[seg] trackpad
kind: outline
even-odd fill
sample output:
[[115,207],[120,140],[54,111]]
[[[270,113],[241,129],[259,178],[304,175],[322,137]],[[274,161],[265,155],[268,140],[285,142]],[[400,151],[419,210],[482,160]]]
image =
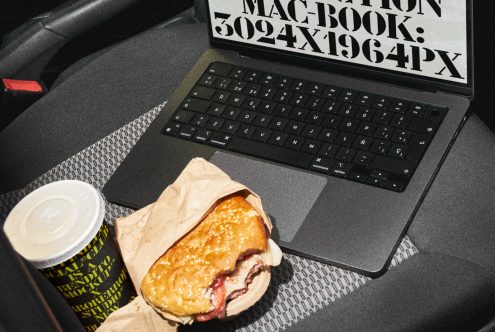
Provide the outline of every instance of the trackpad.
[[272,237],[276,240],[291,242],[325,186],[327,182],[327,178],[283,167],[217,151],[209,161],[220,168],[234,180],[242,183],[255,192],[261,197],[265,210],[269,215],[274,226]]

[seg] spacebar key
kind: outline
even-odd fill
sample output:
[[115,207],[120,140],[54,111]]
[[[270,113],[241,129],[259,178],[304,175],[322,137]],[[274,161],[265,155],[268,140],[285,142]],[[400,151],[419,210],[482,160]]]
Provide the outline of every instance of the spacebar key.
[[274,161],[293,166],[307,169],[313,158],[313,155],[290,150],[245,139],[237,137],[234,137],[229,145],[228,149],[233,151],[242,153],[265,159]]

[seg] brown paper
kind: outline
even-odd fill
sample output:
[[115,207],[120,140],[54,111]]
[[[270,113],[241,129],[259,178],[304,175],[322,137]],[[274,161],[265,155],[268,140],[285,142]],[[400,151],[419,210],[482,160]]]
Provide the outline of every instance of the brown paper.
[[[174,243],[192,230],[214,207],[217,201],[227,196],[242,191],[246,194],[246,198],[261,215],[265,223],[271,231],[272,226],[268,217],[264,211],[259,197],[243,185],[230,179],[228,175],[212,164],[201,158],[195,158],[186,167],[173,184],[166,188],[156,202],[136,212],[129,216],[116,221],[116,235],[123,258],[135,287],[139,295],[141,282],[155,261],[161,257]],[[98,331],[113,331],[113,326],[106,326],[108,321],[113,325],[117,324],[120,331],[126,331],[121,327],[122,320],[128,320],[132,312],[137,307],[133,303],[113,313],[101,327]],[[142,321],[143,330],[150,331],[155,331],[148,322],[144,321],[144,316],[148,320],[164,320],[158,313],[143,315],[141,311],[136,311],[136,319]],[[138,303],[145,303],[143,299],[138,296]],[[114,315],[123,318],[115,320]]]

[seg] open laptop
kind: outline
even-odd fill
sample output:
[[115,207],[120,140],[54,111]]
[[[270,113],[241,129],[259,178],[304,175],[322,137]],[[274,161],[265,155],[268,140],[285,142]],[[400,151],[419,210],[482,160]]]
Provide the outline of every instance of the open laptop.
[[166,106],[103,189],[108,200],[134,208],[140,208],[154,201],[167,185],[171,184],[193,157],[204,157],[259,194],[275,225],[273,236],[286,251],[355,271],[373,277],[384,273],[465,119],[473,94],[472,1],[460,0],[445,1],[435,0],[398,1],[376,0],[332,1],[310,0],[207,0],[208,27],[212,48],[204,53],[169,100]]

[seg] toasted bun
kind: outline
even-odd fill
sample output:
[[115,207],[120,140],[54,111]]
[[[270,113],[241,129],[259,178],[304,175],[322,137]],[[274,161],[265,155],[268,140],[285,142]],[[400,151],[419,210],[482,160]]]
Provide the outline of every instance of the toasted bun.
[[[231,196],[221,202],[189,233],[180,240],[155,262],[141,283],[141,291],[145,300],[155,308],[160,310],[166,318],[181,322],[187,321],[194,315],[210,312],[213,308],[207,290],[217,276],[231,272],[235,269],[237,260],[246,254],[257,252],[265,252],[267,248],[268,236],[263,220],[257,211],[241,196]],[[256,289],[267,288],[270,277],[263,273],[252,281],[257,284]]]

